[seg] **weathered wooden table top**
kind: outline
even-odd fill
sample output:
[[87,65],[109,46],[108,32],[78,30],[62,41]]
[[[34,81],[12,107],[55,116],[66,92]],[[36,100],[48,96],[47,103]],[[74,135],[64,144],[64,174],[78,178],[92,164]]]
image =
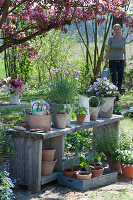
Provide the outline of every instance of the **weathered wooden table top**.
[[60,129],[52,128],[52,130],[50,131],[44,132],[46,131],[37,131],[27,130],[23,131],[21,130],[9,129],[7,132],[11,134],[15,137],[18,137],[31,138],[31,137],[35,139],[46,139],[63,135],[69,134],[82,130],[96,127],[112,123],[119,122],[119,121],[124,119],[125,118],[121,115],[114,115],[110,118],[99,118],[95,121],[86,122],[82,124],[79,124],[75,121],[77,120],[72,120],[70,126],[65,128],[66,129]]

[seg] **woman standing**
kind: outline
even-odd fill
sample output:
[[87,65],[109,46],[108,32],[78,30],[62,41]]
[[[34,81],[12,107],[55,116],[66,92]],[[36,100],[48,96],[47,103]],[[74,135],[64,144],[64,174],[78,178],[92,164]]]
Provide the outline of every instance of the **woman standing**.
[[[125,48],[126,38],[122,37],[122,32],[120,24],[115,24],[113,27],[113,34],[114,36],[109,38],[108,42],[108,46],[107,51],[105,63],[105,69],[107,66],[107,62],[109,58],[109,67],[111,75],[112,81],[112,83],[118,87],[119,92],[121,91],[122,81],[123,83],[124,72],[124,68],[126,65],[126,53]],[[120,100],[119,99],[118,95],[117,97],[116,95],[116,101]]]

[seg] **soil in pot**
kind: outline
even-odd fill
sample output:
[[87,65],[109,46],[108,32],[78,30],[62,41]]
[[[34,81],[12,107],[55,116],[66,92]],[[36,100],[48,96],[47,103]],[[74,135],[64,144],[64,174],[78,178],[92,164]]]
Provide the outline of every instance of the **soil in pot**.
[[92,174],[92,179],[94,177],[101,176],[103,174],[104,168],[101,166],[96,166],[95,168],[90,170],[90,171]]
[[77,179],[86,180],[91,178],[92,174],[91,172],[83,171],[79,171],[76,173],[76,177]]

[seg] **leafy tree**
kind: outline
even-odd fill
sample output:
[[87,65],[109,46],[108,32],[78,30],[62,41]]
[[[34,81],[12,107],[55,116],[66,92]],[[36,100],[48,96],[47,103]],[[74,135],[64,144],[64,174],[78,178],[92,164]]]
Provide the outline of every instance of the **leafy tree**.
[[76,34],[70,35],[70,33],[67,33],[65,34],[59,30],[55,31],[56,30],[52,30],[48,32],[45,38],[41,37],[38,37],[36,41],[37,42],[40,49],[39,53],[34,63],[34,65],[38,72],[39,82],[41,82],[41,79],[46,79],[50,74],[50,69],[53,68],[58,68],[66,63],[68,59],[71,55],[70,49],[72,49],[77,39],[77,38]]

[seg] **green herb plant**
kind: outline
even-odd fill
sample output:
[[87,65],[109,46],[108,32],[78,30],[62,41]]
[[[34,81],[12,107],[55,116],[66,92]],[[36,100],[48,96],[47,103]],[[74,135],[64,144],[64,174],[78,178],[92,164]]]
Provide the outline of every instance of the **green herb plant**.
[[86,107],[78,106],[78,107],[75,111],[78,116],[79,114],[81,118],[83,114],[87,114],[88,113]]

